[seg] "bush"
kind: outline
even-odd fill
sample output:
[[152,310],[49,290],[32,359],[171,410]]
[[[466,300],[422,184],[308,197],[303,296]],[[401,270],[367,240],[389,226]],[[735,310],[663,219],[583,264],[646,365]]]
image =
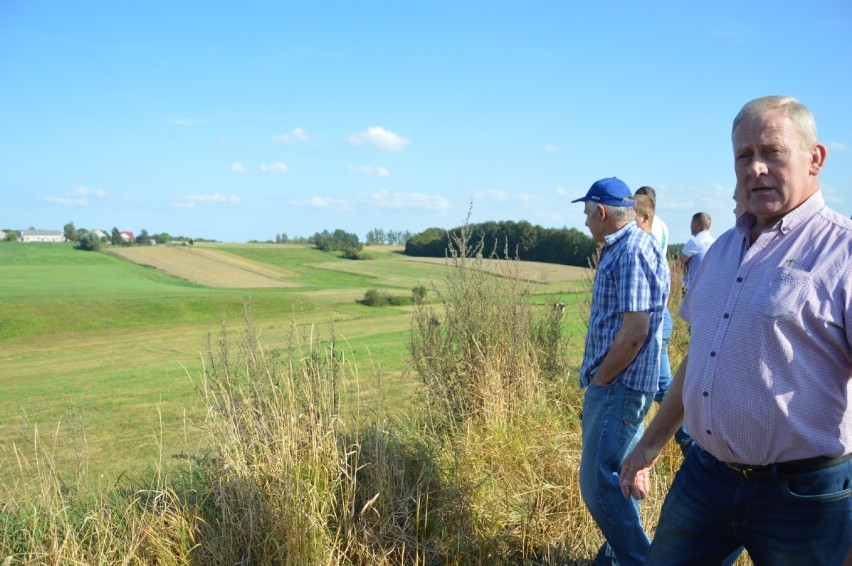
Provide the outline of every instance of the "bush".
[[77,248],[81,250],[88,251],[98,251],[102,248],[102,243],[100,239],[96,236],[90,233],[86,233],[81,236],[78,243]]
[[405,306],[410,305],[414,302],[412,298],[407,297],[393,296],[388,293],[382,292],[375,289],[369,289],[365,294],[363,299],[359,301],[360,303],[370,307],[391,306]]

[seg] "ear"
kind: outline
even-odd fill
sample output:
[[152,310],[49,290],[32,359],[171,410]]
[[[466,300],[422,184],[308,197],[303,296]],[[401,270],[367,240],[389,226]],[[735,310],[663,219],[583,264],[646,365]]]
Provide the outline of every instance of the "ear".
[[604,206],[600,204],[596,204],[596,209],[598,216],[601,220],[601,221],[605,221],[607,218],[606,210]]
[[824,145],[819,144],[815,144],[811,151],[810,166],[809,171],[812,176],[818,175],[824,164],[827,156],[827,151]]

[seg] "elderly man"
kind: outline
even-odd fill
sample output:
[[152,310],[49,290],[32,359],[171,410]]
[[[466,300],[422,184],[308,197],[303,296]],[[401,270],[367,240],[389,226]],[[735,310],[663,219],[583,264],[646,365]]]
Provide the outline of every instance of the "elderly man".
[[680,312],[692,328],[688,355],[677,371],[670,393],[645,435],[624,462],[621,475],[624,497],[644,498],[648,493],[648,471],[683,417],[695,441],[668,493],[647,562],[651,565],[717,564],[736,547],[743,544],[755,563],[779,565],[841,565],[852,542],[852,266],[852,221],[826,207],[817,179],[826,159],[826,148],[818,142],[812,113],[793,97],[759,97],[746,104],[734,120],[732,133],[738,194],[747,208],[734,227],[720,236],[706,254]]
[[650,542],[642,527],[638,511],[638,502],[622,498],[618,474],[623,458],[642,434],[644,419],[657,391],[663,315],[670,287],[670,276],[666,260],[652,236],[639,228],[635,222],[632,193],[625,183],[614,177],[594,182],[586,195],[572,202],[584,202],[587,226],[595,240],[603,245],[594,280],[590,318],[580,376],[580,387],[586,387],[582,416],[582,451],[580,467],[581,492],[588,509],[607,540],[599,551],[595,564],[639,565],[644,563]]

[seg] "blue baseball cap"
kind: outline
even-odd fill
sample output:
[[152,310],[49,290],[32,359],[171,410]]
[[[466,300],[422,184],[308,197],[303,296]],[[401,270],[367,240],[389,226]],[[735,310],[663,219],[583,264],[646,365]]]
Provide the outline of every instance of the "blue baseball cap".
[[634,201],[632,192],[624,182],[615,177],[601,179],[595,182],[590,188],[585,196],[570,202],[575,203],[585,201],[592,201],[596,203],[607,205],[625,207],[634,207]]

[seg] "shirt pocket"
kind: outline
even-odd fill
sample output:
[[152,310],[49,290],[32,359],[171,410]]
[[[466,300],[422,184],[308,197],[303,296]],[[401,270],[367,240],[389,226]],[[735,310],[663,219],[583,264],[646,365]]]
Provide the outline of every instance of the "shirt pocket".
[[794,267],[776,267],[767,273],[752,301],[751,308],[752,313],[773,319],[784,320],[796,318],[801,309],[812,284],[811,273]]

